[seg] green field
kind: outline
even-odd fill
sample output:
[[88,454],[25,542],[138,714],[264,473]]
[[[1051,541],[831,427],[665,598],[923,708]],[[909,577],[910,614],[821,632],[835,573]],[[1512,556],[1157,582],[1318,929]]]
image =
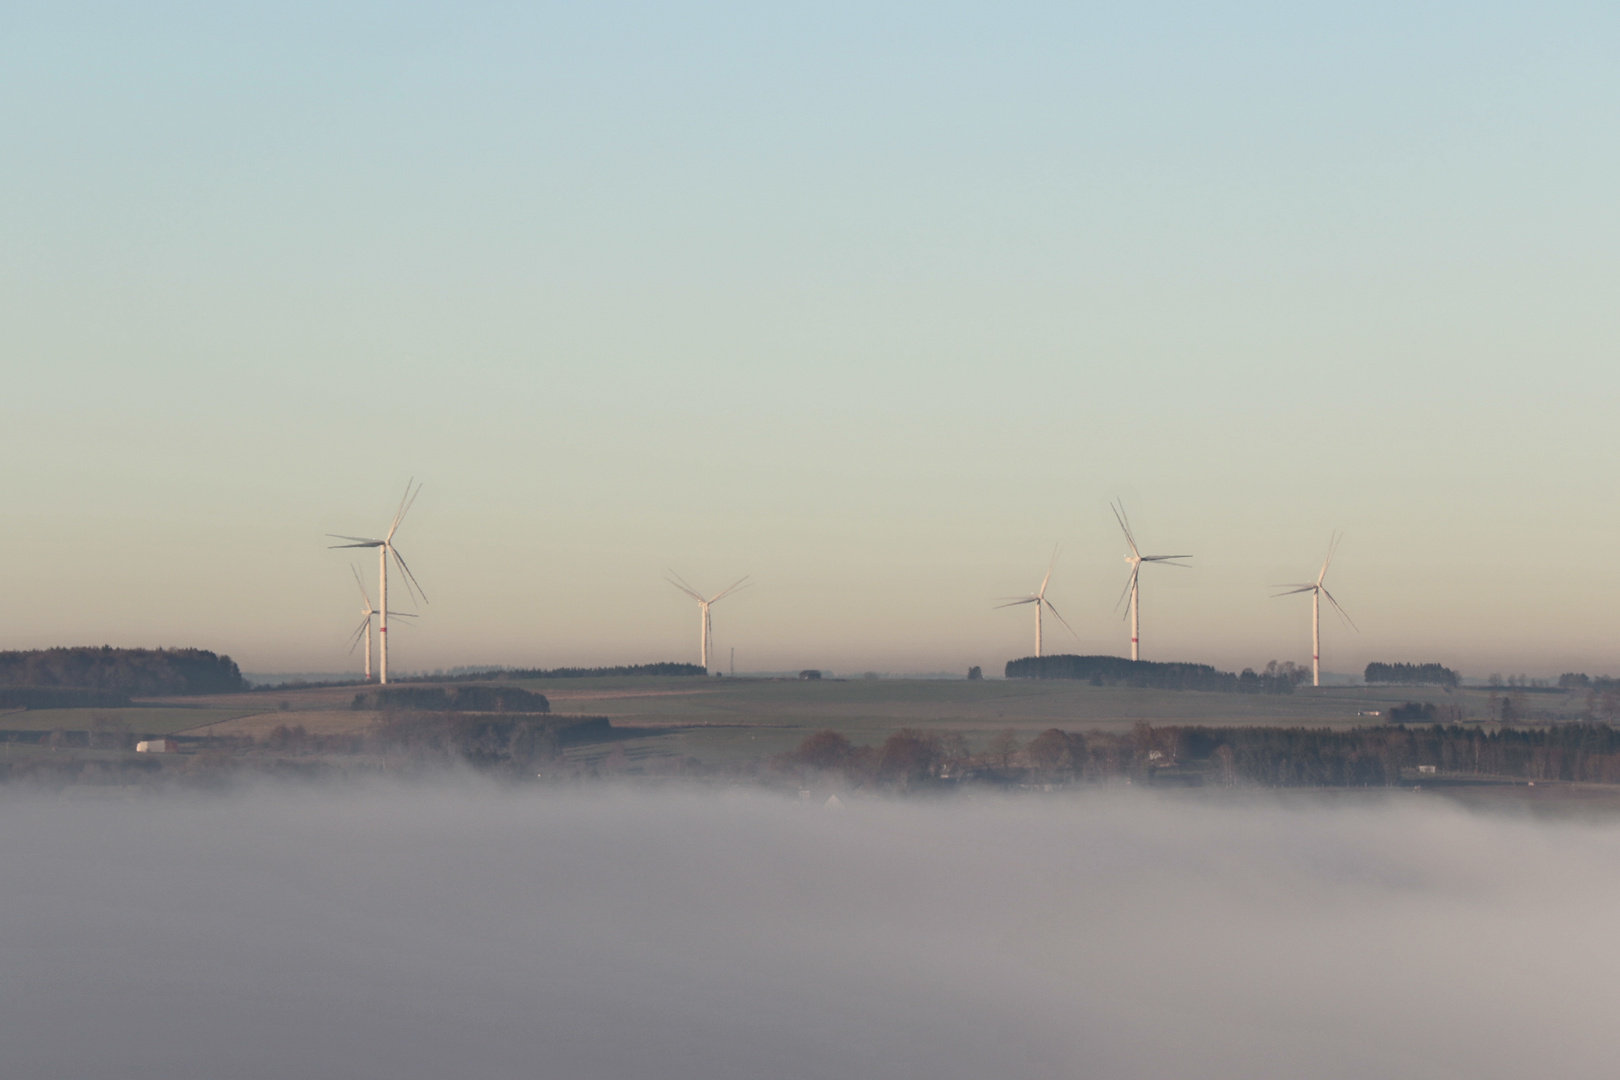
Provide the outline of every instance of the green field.
[[264,711],[263,707],[251,709],[237,708],[191,708],[164,706],[159,707],[78,708],[68,709],[20,710],[0,713],[0,732],[99,731],[128,733],[135,735],[166,735],[202,725],[232,719]]
[[[734,761],[782,752],[817,730],[835,728],[856,743],[877,743],[903,726],[957,732],[975,744],[1006,728],[1031,736],[1046,728],[1124,730],[1138,721],[1165,724],[1346,726],[1383,723],[1382,718],[1357,715],[1413,700],[1463,706],[1475,719],[1489,716],[1486,693],[1470,690],[1451,693],[1428,687],[1361,687],[1302,689],[1292,695],[1258,695],[1100,687],[1070,681],[820,680],[686,679],[535,680],[520,684],[550,697],[554,712],[606,715],[616,726],[652,728],[647,737],[622,744],[631,758],[675,755],[710,762]],[[588,757],[606,751],[582,748],[575,753]],[[1549,707],[1563,695],[1546,695]]]

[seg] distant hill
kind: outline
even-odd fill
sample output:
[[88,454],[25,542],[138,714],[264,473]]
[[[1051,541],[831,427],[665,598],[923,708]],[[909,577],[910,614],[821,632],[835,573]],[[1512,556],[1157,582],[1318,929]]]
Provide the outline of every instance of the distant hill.
[[54,648],[42,650],[0,652],[0,687],[96,691],[118,695],[170,695],[228,693],[248,689],[236,664],[229,657],[198,649],[122,649],[104,646]]

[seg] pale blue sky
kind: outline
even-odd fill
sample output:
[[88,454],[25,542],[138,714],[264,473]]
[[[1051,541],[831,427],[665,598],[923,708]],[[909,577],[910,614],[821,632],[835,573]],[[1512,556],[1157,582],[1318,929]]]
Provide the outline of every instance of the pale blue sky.
[[62,4],[7,4],[0,32],[0,354],[6,357],[0,645],[191,643],[228,651],[253,670],[342,668],[352,585],[320,534],[382,529],[409,475],[428,484],[400,542],[434,599],[420,627],[394,641],[396,665],[611,663],[695,653],[696,610],[659,580],[666,565],[713,589],[751,572],[759,587],[715,614],[716,642],[744,667],[918,670],[999,664],[1030,649],[1028,612],[991,611],[990,598],[1034,587],[1055,540],[1066,546],[1051,593],[1090,651],[1122,651],[1126,634],[1112,608],[1125,574],[1108,499],[1124,496],[1147,546],[1194,552],[1194,570],[1156,574],[1144,586],[1144,656],[1234,665],[1308,657],[1308,603],[1268,599],[1267,583],[1311,577],[1331,529],[1348,532],[1332,584],[1363,630],[1327,629],[1325,666],[1354,671],[1369,659],[1442,659],[1470,671],[1620,670],[1613,484],[1620,173],[1620,12],[1600,4],[670,5]]

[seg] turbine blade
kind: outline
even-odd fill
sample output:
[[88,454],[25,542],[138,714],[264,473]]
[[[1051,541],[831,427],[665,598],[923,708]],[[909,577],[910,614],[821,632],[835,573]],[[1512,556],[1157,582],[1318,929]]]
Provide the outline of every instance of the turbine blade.
[[1078,643],[1081,640],[1078,634],[1062,615],[1058,611],[1050,601],[1044,601],[1046,607],[1069,631],[1075,638]]
[[1163,555],[1159,556],[1141,556],[1142,562],[1162,562],[1170,560],[1183,559],[1188,559],[1194,557],[1190,555]]
[[1021,599],[1013,600],[1005,603],[995,604],[992,609],[998,609],[1038,602],[1041,599],[1037,597],[1028,597]]
[[400,516],[400,523],[402,524],[405,518],[413,507],[416,499],[419,495],[424,485],[425,484],[419,482],[416,486],[416,490],[411,495],[409,500]]
[[1318,576],[1316,583],[1321,584],[1330,565],[1333,555],[1338,543],[1339,538],[1337,532],[1330,537],[1330,545]]
[[386,539],[391,540],[403,518],[408,508],[407,502],[411,499],[411,488],[414,481],[413,476],[408,482],[399,507],[386,535]]
[[711,604],[715,602],[736,590],[746,582],[748,581],[750,575],[746,575],[708,600]]
[[1054,545],[1054,550],[1051,559],[1049,563],[1049,567],[1036,594],[1038,596],[1044,597],[1045,591],[1054,570],[1059,553],[1059,549],[1058,545]]
[[420,601],[424,603],[429,602],[419,583],[415,579],[414,575],[397,550],[391,546],[387,549],[393,554],[396,563],[404,574],[408,589],[412,592],[413,600],[420,596]]
[[1111,502],[1110,506],[1133,554],[1139,554],[1122,501],[1116,506]]
[[369,631],[370,625],[370,618],[369,615],[361,623],[357,630],[350,636],[350,645],[347,654],[352,655],[360,642],[364,634]]
[[665,580],[687,594],[692,598],[700,602],[704,602],[704,598],[694,589],[676,574],[671,570]]
[[1139,567],[1134,567],[1129,575],[1124,589],[1118,601],[1116,601],[1115,610],[1119,610],[1128,596],[1136,581]]
[[1314,584],[1295,588],[1291,588],[1284,592],[1273,594],[1272,598],[1276,598],[1284,596],[1316,591],[1318,587]]
[[1352,628],[1359,632],[1359,629],[1347,613],[1331,594],[1323,587],[1322,592],[1338,612]]
[[374,548],[385,546],[380,541],[368,541],[366,542],[345,544],[341,545],[328,545],[328,549]]
[[381,546],[385,541],[372,538],[368,538],[338,534],[326,534],[328,537],[358,542],[353,546]]
[[351,563],[351,571],[364,600],[368,610],[372,608],[372,604],[363,583],[357,568]]

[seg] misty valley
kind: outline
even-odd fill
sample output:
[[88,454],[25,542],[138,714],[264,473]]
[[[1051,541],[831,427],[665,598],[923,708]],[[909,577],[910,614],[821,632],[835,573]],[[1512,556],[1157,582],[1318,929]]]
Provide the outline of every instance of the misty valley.
[[619,782],[904,795],[980,790],[1035,791],[1102,785],[1248,790],[1272,788],[1415,789],[1471,797],[1527,798],[1602,801],[1620,780],[1620,732],[1608,723],[1620,710],[1620,683],[1571,675],[1558,686],[1461,686],[1453,673],[1436,665],[1372,665],[1382,682],[1321,688],[1297,687],[1304,670],[1283,664],[1235,675],[1201,665],[1137,662],[1106,657],[1045,656],[1009,661],[1006,679],[774,678],[710,678],[699,666],[665,663],[618,669],[487,670],[456,676],[412,676],[386,685],[346,683],[251,686],[228,658],[203,650],[52,649],[0,655],[0,782],[59,789],[222,785],[278,777],[339,782],[467,769],[507,784]]
[[[1620,732],[1609,725],[1620,694],[1604,678],[1464,687],[1444,669],[1386,664],[1377,684],[1308,688],[1292,664],[1233,675],[1206,667],[1054,655],[1011,662],[1007,678],[715,677],[692,665],[502,671],[251,686],[228,658],[204,650],[62,649],[0,655],[0,951],[7,959],[3,1058],[8,1075],[266,1079],[303,1075],[422,1080],[452,1075],[751,1080],[877,1076],[1056,1078],[1522,1077],[1558,1039],[1563,1074],[1605,1076],[1607,959],[1608,891],[1620,882]],[[1376,1040],[1345,1016],[1377,1017]]]

